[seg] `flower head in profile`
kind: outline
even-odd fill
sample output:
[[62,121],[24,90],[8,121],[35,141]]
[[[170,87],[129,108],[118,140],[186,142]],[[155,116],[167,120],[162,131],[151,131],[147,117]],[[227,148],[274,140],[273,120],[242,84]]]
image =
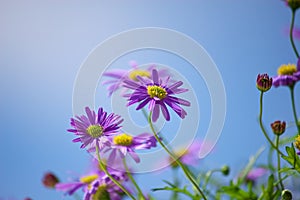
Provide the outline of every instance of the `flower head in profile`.
[[110,143],[106,137],[117,133],[120,128],[120,125],[123,120],[121,117],[113,113],[109,114],[102,109],[104,108],[99,108],[97,115],[94,111],[89,110],[91,109],[86,106],[86,115],[78,116],[71,118],[71,126],[74,128],[67,131],[72,132],[79,138],[74,139],[73,142],[82,142],[81,148],[84,148],[88,146],[88,151],[94,151],[96,144],[100,150],[104,147],[104,145]]
[[156,142],[157,142],[154,136],[150,134],[146,133],[142,133],[142,134],[136,136],[132,136],[125,133],[121,133],[123,134],[116,135],[111,137],[111,144],[108,150],[111,150],[110,157],[109,155],[108,161],[113,163],[118,155],[120,158],[124,158],[128,153],[137,163],[140,162],[140,159],[136,153],[135,150],[149,149],[152,147],[156,147]]
[[[60,191],[62,191],[69,195],[73,195],[77,190],[81,189],[84,193],[84,200],[89,200],[100,199],[99,197],[104,200],[117,200],[121,199],[122,190],[118,186],[114,184],[111,180],[104,172],[99,169],[98,161],[96,159],[92,161],[92,167],[89,172],[82,176],[78,179],[72,182],[66,183],[60,183],[56,184],[55,188]],[[121,183],[128,180],[127,176],[125,172],[115,170],[111,168],[107,168],[108,172],[117,180]]]
[[[147,68],[145,69],[139,68],[137,63],[135,61],[131,61],[130,64],[132,68],[132,69],[127,70],[121,69],[116,69],[110,70],[102,74],[105,76],[110,78],[112,79],[103,82],[102,84],[107,85],[108,85],[107,89],[110,97],[114,92],[123,87],[124,81],[125,80],[127,80],[138,81],[137,76],[151,78],[151,72],[155,65],[151,65]],[[166,76],[168,74],[165,70],[161,69],[163,70],[159,70],[159,74],[162,76]]]
[[282,65],[279,67],[277,72],[278,74],[277,76],[273,77],[273,84],[275,87],[282,86],[293,86],[296,82],[300,80],[300,62],[298,59],[298,63],[297,66],[294,64],[286,64]]
[[185,118],[187,114],[185,110],[180,106],[190,106],[190,102],[186,100],[173,96],[187,91],[189,90],[181,88],[179,87],[183,85],[183,81],[178,81],[169,85],[169,77],[164,79],[160,78],[157,70],[153,68],[152,72],[151,79],[148,79],[137,76],[138,82],[130,80],[124,80],[125,85],[124,86],[134,91],[128,95],[128,106],[133,105],[131,104],[140,103],[135,110],[139,110],[149,104],[149,110],[154,113],[152,115],[152,120],[155,122],[159,117],[160,109],[166,121],[170,121],[170,115],[167,106],[174,110],[181,118]]
[[257,88],[261,91],[264,92],[268,91],[272,86],[272,78],[269,77],[268,74],[258,74],[257,78],[256,83]]

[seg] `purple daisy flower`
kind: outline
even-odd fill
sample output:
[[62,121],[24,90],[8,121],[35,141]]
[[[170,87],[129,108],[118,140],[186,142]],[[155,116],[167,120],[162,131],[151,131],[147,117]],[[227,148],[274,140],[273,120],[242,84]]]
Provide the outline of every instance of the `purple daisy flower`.
[[[111,180],[104,172],[99,169],[98,161],[96,159],[92,161],[93,166],[87,174],[80,177],[80,179],[73,182],[67,183],[59,183],[54,186],[58,190],[66,192],[66,194],[70,195],[74,194],[77,190],[82,189],[84,193],[84,200],[89,200],[96,199],[100,196],[104,199],[118,200],[121,199],[122,190],[118,186],[114,184]],[[111,168],[108,168],[108,172],[117,180],[120,182],[123,182],[128,180],[127,176],[125,172],[115,170]]]
[[273,78],[273,84],[275,87],[282,86],[293,86],[296,82],[300,80],[300,58],[298,61],[297,67],[295,64],[291,64],[281,65],[278,69],[278,75],[274,77]]
[[[138,64],[134,61],[131,61],[129,64],[131,65],[132,69],[128,70],[120,69],[116,69],[108,71],[102,74],[113,79],[105,81],[101,84],[106,85],[108,85],[107,89],[109,92],[109,96],[110,96],[116,91],[121,88],[122,88],[124,80],[127,80],[138,81],[137,76],[151,78],[151,72],[155,65],[151,65],[146,69],[144,69],[138,68]],[[163,70],[159,70],[159,72],[160,76],[164,76],[166,77],[168,73],[167,74],[166,70],[162,69]]]
[[166,105],[173,109],[181,118],[185,118],[187,114],[185,110],[179,106],[181,105],[186,106],[190,106],[190,102],[186,100],[179,98],[173,96],[173,95],[182,93],[188,91],[188,89],[178,88],[183,85],[183,81],[178,81],[169,85],[168,84],[170,76],[163,80],[160,78],[157,70],[153,68],[152,73],[152,79],[148,79],[138,76],[137,77],[139,82],[128,80],[124,81],[125,85],[124,86],[130,89],[134,90],[132,94],[127,95],[129,100],[128,105],[129,106],[136,103],[141,103],[137,106],[136,110],[141,109],[149,103],[149,111],[153,112],[152,119],[154,122],[158,119],[160,111],[161,110],[165,119],[168,121],[170,120],[170,115]]
[[149,149],[152,147],[156,147],[156,141],[155,137],[150,134],[146,133],[141,134],[137,136],[131,136],[127,134],[123,133],[112,137],[110,137],[111,144],[109,148],[106,152],[111,150],[111,152],[108,159],[108,162],[114,163],[118,153],[122,160],[128,153],[138,164],[140,161],[140,159],[135,150]]
[[81,148],[89,147],[87,151],[95,151],[95,145],[97,145],[101,151],[105,144],[109,144],[107,137],[116,133],[120,129],[120,125],[123,120],[121,117],[112,113],[108,115],[103,109],[104,108],[99,108],[97,115],[94,111],[89,110],[91,109],[86,106],[86,115],[78,116],[74,117],[76,118],[71,118],[71,126],[74,128],[67,131],[72,132],[79,137],[73,140],[73,142],[82,142]]

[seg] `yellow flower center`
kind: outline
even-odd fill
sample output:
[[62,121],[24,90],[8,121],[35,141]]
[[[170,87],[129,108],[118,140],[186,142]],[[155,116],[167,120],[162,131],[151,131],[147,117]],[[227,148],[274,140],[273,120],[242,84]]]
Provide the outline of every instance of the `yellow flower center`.
[[102,126],[98,125],[90,125],[86,130],[86,131],[91,137],[96,138],[100,137],[103,133],[103,129]]
[[132,144],[133,138],[133,137],[128,135],[124,133],[119,135],[118,135],[113,138],[113,143],[117,145],[126,146],[128,146]]
[[87,184],[90,184],[91,183],[98,178],[98,175],[94,174],[92,175],[85,176],[80,178],[80,182]]
[[295,64],[288,64],[286,65],[281,65],[278,69],[277,73],[279,74],[277,75],[293,75],[293,73],[297,72],[297,69]]
[[167,95],[168,94],[166,90],[163,87],[155,85],[151,85],[147,86],[147,91],[148,95],[152,98],[156,97],[160,99],[160,100],[164,99]]
[[144,70],[134,70],[129,73],[129,77],[131,80],[138,81],[137,76],[146,77],[150,78],[150,73],[148,71]]

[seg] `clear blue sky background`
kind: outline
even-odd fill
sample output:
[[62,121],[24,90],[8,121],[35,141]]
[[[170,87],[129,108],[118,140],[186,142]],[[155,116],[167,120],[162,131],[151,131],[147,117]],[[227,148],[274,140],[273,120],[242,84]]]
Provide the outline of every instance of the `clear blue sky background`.
[[[65,131],[69,126],[69,119],[72,115],[72,98],[73,84],[81,64],[93,48],[110,36],[129,29],[150,26],[168,28],[176,30],[190,36],[204,47],[217,65],[224,81],[227,97],[227,114],[224,128],[215,151],[202,162],[207,167],[217,167],[228,163],[236,173],[247,161],[249,156],[266,143],[258,127],[257,119],[259,93],[255,86],[256,74],[266,72],[274,76],[279,65],[296,61],[285,31],[289,26],[291,13],[281,0],[255,0],[247,1],[231,0],[221,1],[217,0],[165,1],[154,0],[110,1],[19,1],[0,1],[0,137],[0,199],[22,199],[29,196],[35,199],[63,199],[62,193],[48,190],[41,185],[41,178],[44,172],[50,170],[56,172],[64,181],[68,178],[68,170],[80,174],[86,169],[89,156],[70,140],[74,137]],[[265,120],[267,124],[277,119],[293,120],[287,88],[271,89],[266,96]],[[169,178],[171,172],[164,172],[157,176],[142,175],[137,178],[146,191],[155,186],[162,186],[161,177]],[[299,97],[300,93],[298,85],[296,91],[296,105],[300,114]],[[210,114],[203,112],[203,123],[207,122]],[[167,193],[159,193],[161,199],[167,198]],[[295,128],[291,127],[288,132],[295,133]],[[296,19],[296,25],[300,23],[299,14]],[[203,101],[209,101],[208,97],[203,97]]]

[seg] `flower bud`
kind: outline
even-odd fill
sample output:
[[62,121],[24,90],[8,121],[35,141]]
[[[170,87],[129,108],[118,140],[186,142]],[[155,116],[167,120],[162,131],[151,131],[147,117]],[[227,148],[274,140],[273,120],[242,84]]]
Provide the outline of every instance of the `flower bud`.
[[284,121],[280,122],[282,121],[276,120],[278,121],[273,122],[271,125],[272,130],[275,135],[280,135],[284,133],[285,131],[286,126],[286,122]]
[[45,174],[42,180],[44,186],[48,188],[55,188],[55,186],[59,181],[59,180],[53,173],[49,172]]
[[287,5],[294,11],[296,11],[300,6],[300,0],[286,0]]
[[268,74],[258,74],[256,84],[257,88],[261,91],[264,92],[268,91],[272,86],[272,78],[269,78]]
[[223,175],[227,176],[228,174],[229,176],[230,170],[229,166],[225,165],[221,168],[221,173],[222,171]]
[[292,200],[293,198],[292,199],[292,195],[291,191],[290,191],[286,189],[282,191],[281,196],[281,200]]

